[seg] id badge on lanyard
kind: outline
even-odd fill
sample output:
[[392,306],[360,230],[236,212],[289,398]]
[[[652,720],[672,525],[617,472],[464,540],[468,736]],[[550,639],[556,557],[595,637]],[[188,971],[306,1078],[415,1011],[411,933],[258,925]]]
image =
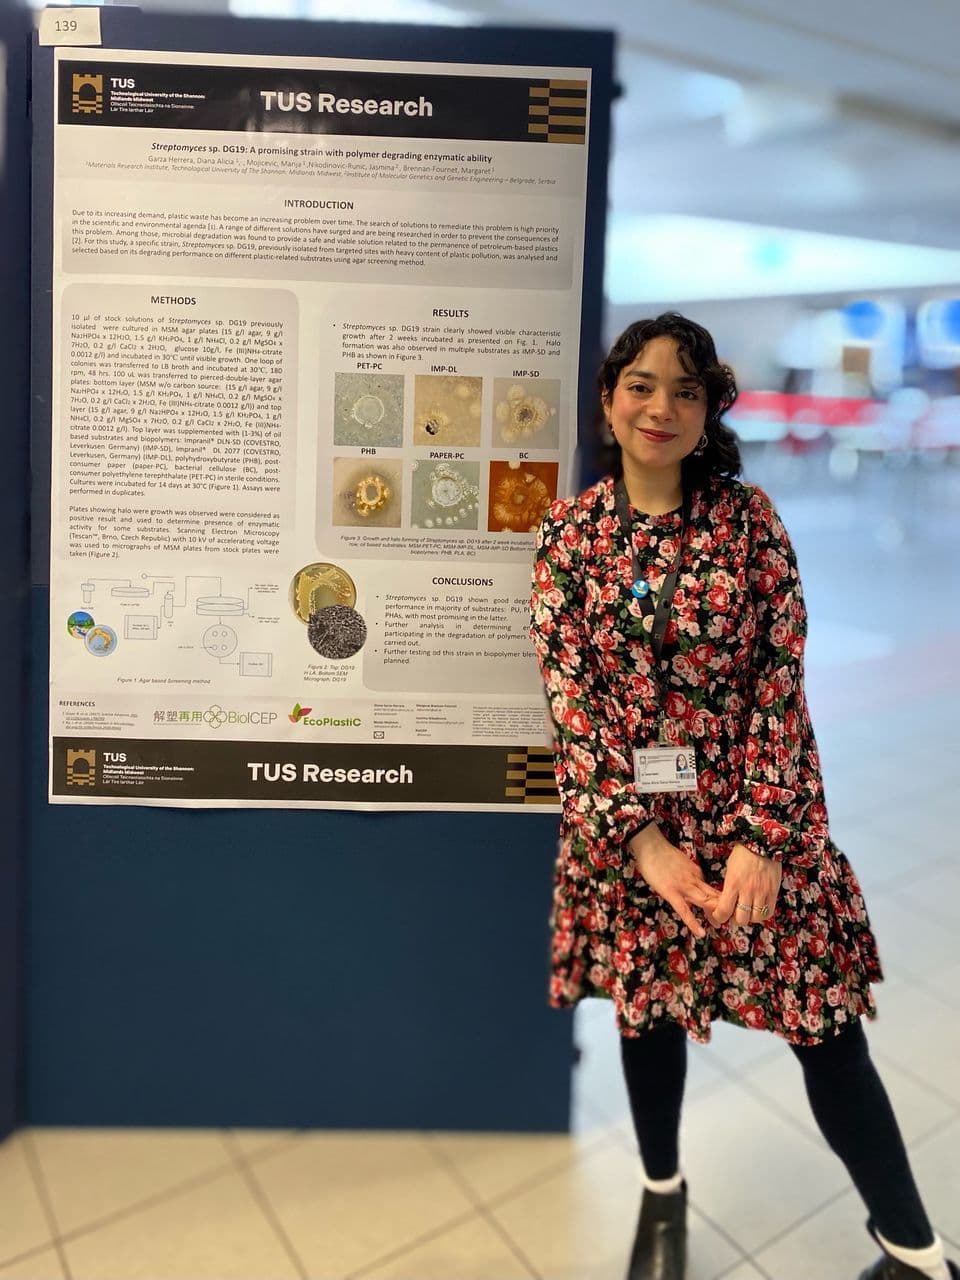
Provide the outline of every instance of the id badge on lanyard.
[[[662,584],[656,606],[651,606],[649,584],[642,575],[633,542],[633,527],[625,484],[621,478],[615,489],[616,508],[622,529],[629,541],[632,569],[630,593],[639,601],[644,612],[653,614],[651,642],[654,658],[654,676],[663,702],[660,667],[666,628],[672,608],[683,551],[684,536],[689,523],[692,502],[686,491],[683,497],[681,528],[676,556]],[[633,766],[635,787],[639,793],[696,792],[698,784],[695,752],[692,746],[668,744],[661,741],[659,745],[633,749]]]
[[661,744],[646,748],[635,748],[633,752],[634,779],[636,790],[641,793],[696,791],[698,786],[695,754],[692,748]]

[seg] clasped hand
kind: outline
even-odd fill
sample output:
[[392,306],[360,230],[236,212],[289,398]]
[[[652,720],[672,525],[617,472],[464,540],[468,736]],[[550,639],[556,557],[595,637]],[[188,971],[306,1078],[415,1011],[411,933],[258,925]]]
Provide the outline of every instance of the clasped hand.
[[706,929],[696,914],[697,909],[714,927],[721,927],[733,917],[739,926],[765,923],[774,914],[782,873],[780,863],[758,856],[741,844],[734,845],[728,858],[722,891],[704,881],[700,867],[669,842],[656,824],[651,824],[631,839],[629,847],[640,872],[649,887],[669,904],[697,938],[705,937]]

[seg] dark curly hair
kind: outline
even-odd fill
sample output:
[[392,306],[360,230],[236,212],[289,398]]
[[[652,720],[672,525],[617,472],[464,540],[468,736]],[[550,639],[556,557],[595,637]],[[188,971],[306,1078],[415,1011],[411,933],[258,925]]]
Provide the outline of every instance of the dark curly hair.
[[[732,368],[719,361],[713,337],[704,327],[675,312],[666,312],[656,317],[636,321],[623,332],[613,345],[598,371],[598,384],[602,402],[610,397],[622,371],[652,339],[665,336],[676,340],[680,363],[688,372],[701,380],[707,397],[706,431],[707,443],[702,453],[692,453],[683,460],[682,475],[685,487],[704,489],[713,478],[734,478],[740,474],[742,466],[738,441],[733,431],[721,422],[722,415],[735,403],[738,393]],[[614,441],[604,449],[603,469],[618,478],[622,473],[622,458],[619,445]]]

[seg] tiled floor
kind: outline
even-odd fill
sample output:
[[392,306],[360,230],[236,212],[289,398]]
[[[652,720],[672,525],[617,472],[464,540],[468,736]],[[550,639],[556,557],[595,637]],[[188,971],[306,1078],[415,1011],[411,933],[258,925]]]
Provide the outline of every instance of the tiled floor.
[[[582,1060],[575,1077],[574,1132],[569,1136],[28,1130],[0,1145],[0,1280],[360,1280],[621,1280],[639,1195],[640,1179],[609,1008],[593,1001],[576,1014]],[[960,471],[919,471],[900,489],[882,471],[857,482],[859,492],[838,494],[811,467],[769,480],[798,546],[813,622],[808,686],[824,762],[834,833],[862,876],[888,973],[869,1038],[898,1113],[931,1215],[955,1256],[960,1253],[960,957],[955,943],[960,896],[954,731],[960,712],[960,606],[956,570]],[[690,1280],[851,1280],[872,1257],[861,1206],[810,1120],[793,1057],[772,1038],[719,1025],[710,1047],[693,1049],[683,1135],[683,1159],[692,1195]]]

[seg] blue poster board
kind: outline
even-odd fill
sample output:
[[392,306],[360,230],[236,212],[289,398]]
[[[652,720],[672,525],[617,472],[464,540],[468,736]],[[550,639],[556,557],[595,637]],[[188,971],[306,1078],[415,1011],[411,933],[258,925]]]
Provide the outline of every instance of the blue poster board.
[[[52,55],[37,49],[33,92],[35,141],[34,540],[31,826],[27,933],[28,1013],[26,1120],[34,1124],[163,1125],[564,1130],[568,1122],[573,1020],[546,1008],[548,906],[557,819],[541,815],[50,807],[46,800],[46,676],[50,350]],[[592,405],[592,370],[599,341],[613,40],[607,33],[405,27],[146,16],[134,10],[103,10],[103,45],[113,48],[513,64],[573,65],[594,69],[583,311],[581,406]]]
[[26,783],[27,685],[29,642],[29,580],[28,535],[29,472],[29,153],[27,99],[30,17],[26,12],[0,13],[0,47],[3,59],[5,90],[0,128],[4,142],[0,172],[0,239],[5,247],[0,259],[0,306],[6,321],[0,351],[0,384],[3,388],[3,466],[0,470],[0,613],[4,621],[4,660],[0,667],[0,692],[6,747],[0,777],[0,808],[3,814],[3,837],[0,841],[0,1141],[16,1126],[23,1109],[22,1087],[23,1019],[22,889],[27,841]]

